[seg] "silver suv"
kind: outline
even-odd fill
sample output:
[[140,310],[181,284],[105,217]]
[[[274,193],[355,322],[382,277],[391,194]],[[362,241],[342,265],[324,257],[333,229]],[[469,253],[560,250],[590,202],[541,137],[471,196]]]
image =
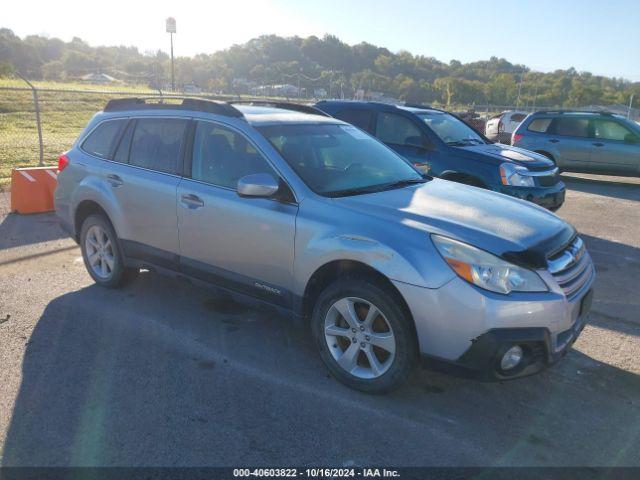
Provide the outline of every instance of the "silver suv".
[[159,104],[141,99],[112,100],[91,121],[69,152],[60,157],[55,206],[62,223],[79,243],[88,272],[98,284],[113,288],[135,277],[141,267],[202,280],[247,299],[257,299],[309,320],[321,357],[335,377],[351,387],[370,392],[386,392],[402,384],[420,355],[465,366],[501,380],[534,373],[563,356],[583,328],[591,302],[594,266],[574,228],[551,213],[530,203],[486,190],[423,176],[388,147],[355,127],[300,105],[238,105],[186,98],[181,104]]

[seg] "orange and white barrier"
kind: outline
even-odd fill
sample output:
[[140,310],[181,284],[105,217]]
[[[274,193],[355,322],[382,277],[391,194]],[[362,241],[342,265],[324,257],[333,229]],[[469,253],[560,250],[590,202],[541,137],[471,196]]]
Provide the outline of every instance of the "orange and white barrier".
[[57,184],[57,172],[58,168],[54,166],[46,167],[33,167],[13,169],[11,179],[11,210],[23,214],[48,212],[54,210],[53,199],[53,193]]

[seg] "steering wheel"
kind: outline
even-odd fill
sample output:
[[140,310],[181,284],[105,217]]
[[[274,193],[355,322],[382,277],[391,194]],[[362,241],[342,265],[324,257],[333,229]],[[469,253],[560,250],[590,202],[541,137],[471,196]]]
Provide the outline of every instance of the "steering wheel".
[[361,163],[355,162],[357,163],[352,163],[350,164],[344,169],[345,173],[349,173],[353,170],[361,169],[363,168]]

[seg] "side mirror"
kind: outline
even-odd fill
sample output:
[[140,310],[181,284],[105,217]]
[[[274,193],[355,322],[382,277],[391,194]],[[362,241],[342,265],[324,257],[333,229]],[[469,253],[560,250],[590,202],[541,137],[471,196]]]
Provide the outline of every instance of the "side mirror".
[[425,150],[429,149],[429,145],[424,137],[418,136],[410,136],[405,139],[405,146],[409,146],[420,149]]
[[244,176],[239,179],[237,185],[237,192],[240,196],[253,197],[270,197],[276,194],[279,189],[279,183],[271,174],[265,173],[258,173]]
[[624,142],[628,144],[635,144],[639,143],[639,140],[637,136],[631,133],[630,133],[626,135],[624,139]]

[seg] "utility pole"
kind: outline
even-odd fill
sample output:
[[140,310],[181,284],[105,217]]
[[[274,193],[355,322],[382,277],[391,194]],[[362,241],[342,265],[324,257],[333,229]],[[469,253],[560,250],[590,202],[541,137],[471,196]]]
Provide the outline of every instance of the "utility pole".
[[176,20],[172,17],[168,17],[166,20],[166,32],[170,34],[170,41],[171,63],[171,85],[172,91],[175,91],[175,73],[174,64],[173,41],[173,34],[176,33]]
[[627,119],[630,119],[631,112],[632,108],[633,100],[635,95],[633,93],[630,98],[629,106],[628,110]]

